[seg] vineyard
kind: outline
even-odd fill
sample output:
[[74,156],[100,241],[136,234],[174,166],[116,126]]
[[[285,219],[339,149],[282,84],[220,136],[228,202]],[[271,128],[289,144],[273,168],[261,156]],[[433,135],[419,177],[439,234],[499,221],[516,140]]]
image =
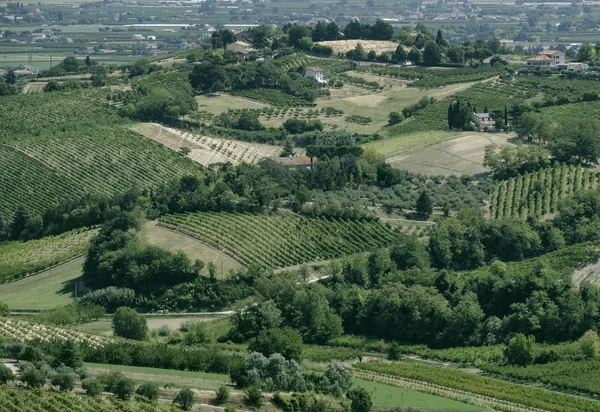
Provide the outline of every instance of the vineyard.
[[600,376],[597,372],[600,365],[599,360],[573,361],[569,360],[537,365],[529,365],[525,368],[516,366],[488,364],[482,367],[487,372],[500,375],[511,378],[536,382],[540,382],[562,388],[562,389],[588,393],[592,395],[600,395]]
[[278,107],[301,107],[312,106],[313,104],[307,101],[275,89],[270,89],[258,88],[231,93],[236,96],[239,96]]
[[71,341],[79,344],[97,348],[114,341],[112,339],[104,336],[85,334],[85,333],[72,330],[62,329],[55,327],[37,324],[25,321],[9,319],[0,320],[0,336],[8,339],[12,341],[24,342],[31,341],[50,342],[55,341]]
[[100,195],[110,196],[128,190],[132,187],[143,188],[153,186],[183,175],[201,173],[200,166],[152,141],[119,126],[107,127],[98,126],[94,128],[87,127],[72,131],[42,133],[34,138],[16,139],[0,146],[0,162],[3,166],[3,172],[0,176],[0,215],[10,219],[20,205],[25,205],[30,211],[41,214],[48,208],[66,199],[78,197],[90,192]]
[[67,260],[86,252],[89,246],[91,238],[95,234],[95,230],[80,230],[80,231],[64,233],[58,236],[45,237],[39,240],[33,240],[26,242],[13,242],[5,243],[0,245],[0,283],[21,278],[26,275],[39,271]]
[[505,217],[517,216],[525,218],[529,216],[541,216],[556,211],[559,200],[582,190],[598,188],[598,174],[590,170],[580,167],[562,165],[550,168],[546,168],[532,173],[527,173],[511,179],[497,182],[492,193],[491,208],[491,217],[497,219]]
[[171,406],[158,403],[146,403],[134,400],[127,402],[119,400],[113,397],[92,397],[84,395],[70,394],[62,392],[39,389],[35,390],[23,389],[15,387],[4,387],[0,392],[0,412],[13,412],[17,411],[38,412],[111,412],[117,411],[128,412],[177,411],[180,410]]
[[[490,400],[498,400],[504,403],[510,403],[536,409],[557,412],[600,412],[600,403],[594,400],[560,393],[483,376],[454,369],[427,366],[422,363],[411,363],[401,362],[390,364],[374,364],[360,363],[353,366],[363,371],[373,372],[383,377],[407,379],[419,382],[425,382],[438,388],[450,389],[485,397]],[[499,410],[519,410],[504,407]]]
[[198,213],[183,215],[171,215],[160,219],[163,225],[180,230],[226,252],[244,264],[256,263],[270,268],[285,267],[307,262],[331,259],[388,245],[393,242],[398,232],[390,226],[369,221],[317,218],[306,218],[295,215],[256,215],[237,213]]
[[77,123],[104,124],[113,124],[121,121],[115,110],[98,97],[97,91],[67,92],[42,93],[0,97],[0,142],[4,142],[8,138],[19,135],[35,136],[43,131],[61,128]]

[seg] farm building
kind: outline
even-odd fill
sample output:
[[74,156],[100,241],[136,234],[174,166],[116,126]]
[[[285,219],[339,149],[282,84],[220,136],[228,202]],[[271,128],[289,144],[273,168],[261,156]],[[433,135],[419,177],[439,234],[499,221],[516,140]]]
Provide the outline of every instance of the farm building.
[[563,69],[569,71],[583,71],[588,69],[588,64],[584,63],[568,62],[570,63],[564,63],[556,65],[559,69]]
[[251,45],[245,42],[241,41],[237,41],[228,45],[227,44],[226,50],[237,52],[244,50],[247,50],[251,48]]
[[472,115],[472,120],[476,127],[480,130],[484,130],[484,129],[493,127],[495,123],[493,119],[491,117],[489,113],[477,113]]
[[318,67],[307,67],[306,71],[304,76],[308,78],[312,78],[318,82],[320,84],[322,84],[327,83],[326,82],[324,78],[324,74],[323,69],[322,69]]
[[565,54],[562,52],[554,50],[546,50],[541,52],[536,56],[532,58],[527,59],[527,67],[555,67],[559,64],[565,64]]
[[283,157],[277,158],[276,161],[282,165],[287,166],[291,169],[295,168],[296,169],[308,169],[312,166],[311,158],[307,156],[295,155],[296,156]]

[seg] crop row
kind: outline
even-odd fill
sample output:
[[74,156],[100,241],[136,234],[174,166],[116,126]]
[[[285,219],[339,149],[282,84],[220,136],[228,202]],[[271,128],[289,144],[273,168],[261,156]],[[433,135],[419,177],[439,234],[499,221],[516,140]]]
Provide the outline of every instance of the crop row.
[[272,216],[235,213],[197,213],[182,215],[172,215],[161,218],[162,223],[171,227],[180,229],[193,236],[227,252],[239,261],[247,264],[254,263],[273,268],[290,266],[307,262],[331,259],[388,245],[393,242],[397,235],[397,231],[389,226],[375,222],[342,219],[306,218],[299,216],[276,215]]
[[0,283],[20,278],[26,275],[39,271],[67,260],[82,254],[88,249],[91,239],[95,232],[94,230],[82,230],[78,231],[65,233],[57,236],[50,236],[37,240],[33,240],[26,242],[13,242],[5,243],[0,245]]
[[9,319],[4,319],[0,321],[0,335],[8,340],[17,342],[38,341],[42,342],[63,341],[71,341],[76,343],[93,347],[101,347],[105,344],[114,341],[110,338],[101,336],[85,334],[85,333],[72,330],[63,329],[55,327],[37,324],[25,321]]
[[44,133],[34,138],[24,139],[15,139],[0,148],[0,163],[4,166],[0,178],[0,215],[10,219],[19,206],[23,205],[34,212],[39,213],[65,199],[74,198],[90,193],[109,196],[126,191],[133,187],[144,188],[154,186],[186,174],[200,173],[200,166],[174,152],[166,149],[161,145],[119,126],[107,127],[99,127],[60,133]]
[[356,364],[355,367],[359,369],[389,376],[412,379],[452,389],[464,391],[483,396],[547,411],[564,412],[600,412],[600,403],[594,400],[578,397],[534,387],[522,385],[471,373],[467,373],[454,369],[429,366],[419,363],[412,363],[401,362],[390,364]]
[[150,404],[134,401],[125,402],[112,397],[94,397],[78,394],[69,394],[62,392],[39,389],[33,390],[16,387],[4,387],[0,392],[0,412],[13,412],[17,411],[30,412],[110,412],[116,411],[129,412],[142,412],[175,410],[170,406],[164,405],[158,403]]
[[492,194],[491,209],[491,217],[498,218],[517,216],[523,217],[544,215],[556,211],[559,200],[579,191],[598,187],[598,174],[590,170],[580,167],[561,165],[522,175],[496,183]]

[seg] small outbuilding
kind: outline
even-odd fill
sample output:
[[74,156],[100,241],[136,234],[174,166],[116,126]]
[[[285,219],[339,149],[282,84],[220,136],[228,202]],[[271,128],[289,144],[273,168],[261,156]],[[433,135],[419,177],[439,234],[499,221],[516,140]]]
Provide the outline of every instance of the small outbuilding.
[[307,67],[304,76],[308,78],[312,78],[318,82],[319,84],[323,84],[326,83],[324,76],[324,70],[318,67]]

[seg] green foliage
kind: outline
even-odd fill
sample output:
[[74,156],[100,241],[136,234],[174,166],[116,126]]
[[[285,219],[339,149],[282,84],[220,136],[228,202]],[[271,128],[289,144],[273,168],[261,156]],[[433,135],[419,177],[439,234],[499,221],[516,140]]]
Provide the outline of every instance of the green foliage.
[[288,327],[279,328],[263,330],[248,346],[248,350],[260,353],[267,357],[275,353],[279,353],[287,359],[293,359],[299,361],[302,353],[302,338],[299,332]]
[[260,408],[264,402],[262,392],[260,388],[256,386],[253,386],[246,389],[245,392],[244,402],[247,406],[251,408],[256,409]]
[[578,343],[584,356],[589,359],[596,359],[600,354],[600,339],[597,333],[593,330],[589,330],[579,339]]
[[302,370],[298,363],[293,360],[287,360],[279,354],[272,354],[268,358],[257,352],[252,352],[246,359],[242,368],[232,371],[231,378],[237,385],[246,388],[258,388],[262,390],[271,391],[283,390],[284,391],[305,391],[306,385]]
[[326,394],[330,394],[337,397],[341,397],[350,388],[351,382],[351,372],[348,366],[339,361],[333,361],[328,364],[318,385],[320,391]]
[[275,106],[276,107],[304,107],[311,106],[311,103],[308,101],[283,92],[275,89],[264,89],[258,88],[232,93],[232,94]]
[[0,317],[6,317],[10,315],[10,310],[7,304],[3,302],[0,301]]
[[372,118],[364,116],[354,115],[350,115],[352,116],[346,116],[345,120],[352,123],[358,123],[356,124],[366,125],[372,122]]
[[102,393],[103,385],[98,379],[94,378],[87,378],[82,381],[82,387],[85,391],[87,395],[94,397],[98,396]]
[[373,406],[373,402],[370,395],[365,388],[360,387],[349,390],[346,396],[351,402],[351,412],[370,412]]
[[[396,231],[390,227],[373,222],[342,219],[304,218],[299,216],[279,215],[272,216],[224,213],[201,213],[195,214],[166,216],[160,220],[164,224],[182,229],[211,244],[226,248],[240,260],[246,263],[257,263],[265,267],[284,267],[310,261],[328,259],[354,253],[389,244],[396,235]],[[218,229],[226,226],[230,229],[226,231]],[[263,251],[270,250],[268,254]]]
[[64,372],[60,372],[53,377],[51,381],[52,385],[58,386],[61,391],[65,392],[69,392],[73,390],[74,386],[74,378],[72,373]]
[[78,346],[76,343],[69,340],[63,342],[61,346],[60,351],[57,357],[57,360],[66,366],[74,369],[79,367],[83,365],[82,357]]
[[125,307],[119,307],[114,315],[112,320],[114,335],[136,340],[144,340],[148,330],[146,319],[131,308]]
[[135,292],[133,289],[111,286],[93,291],[83,296],[79,301],[79,305],[98,305],[104,307],[108,312],[113,313],[118,307],[125,306],[132,307],[135,303]]
[[216,401],[218,404],[222,404],[226,402],[228,400],[230,395],[229,390],[227,386],[221,385],[216,391]]
[[395,342],[394,342],[389,346],[387,356],[388,360],[395,361],[400,360],[401,355],[401,351],[399,345]]
[[194,393],[191,389],[187,388],[182,388],[178,393],[174,399],[173,404],[186,411],[191,409],[195,401]]
[[15,380],[15,376],[13,372],[9,367],[2,363],[1,365],[0,363],[0,385],[4,385],[8,383],[9,381],[13,381]]
[[490,397],[521,404],[529,407],[558,412],[571,412],[582,411],[591,412],[597,410],[597,402],[593,400],[538,388],[514,383],[470,373],[466,373],[459,370],[424,365],[423,363],[411,363],[398,362],[391,364],[362,363],[355,364],[355,368],[368,371],[417,380]]
[[426,191],[423,191],[417,200],[416,207],[416,211],[419,216],[423,219],[427,219],[432,214],[433,210],[433,204],[429,196]]
[[83,323],[98,319],[104,315],[105,311],[103,307],[95,305],[69,304],[71,305],[62,306],[40,312],[34,316],[34,320],[40,323],[58,325],[70,325],[79,323]]
[[123,400],[127,400],[133,395],[135,387],[135,382],[127,377],[122,377],[116,381],[113,386],[112,391],[118,398]]
[[21,362],[20,367],[20,374],[19,379],[30,388],[40,388],[45,384],[47,375],[46,370],[36,368],[33,364],[28,363],[22,364]]
[[146,382],[141,385],[137,388],[136,393],[150,400],[154,401],[158,399],[159,391],[159,389],[158,384],[151,382]]
[[289,133],[296,134],[313,131],[323,131],[323,125],[320,120],[306,120],[290,118],[283,123],[283,126]]
[[533,362],[534,358],[533,347],[536,339],[532,336],[526,336],[520,333],[515,335],[509,342],[506,349],[506,357],[509,363],[514,365],[525,366]]

